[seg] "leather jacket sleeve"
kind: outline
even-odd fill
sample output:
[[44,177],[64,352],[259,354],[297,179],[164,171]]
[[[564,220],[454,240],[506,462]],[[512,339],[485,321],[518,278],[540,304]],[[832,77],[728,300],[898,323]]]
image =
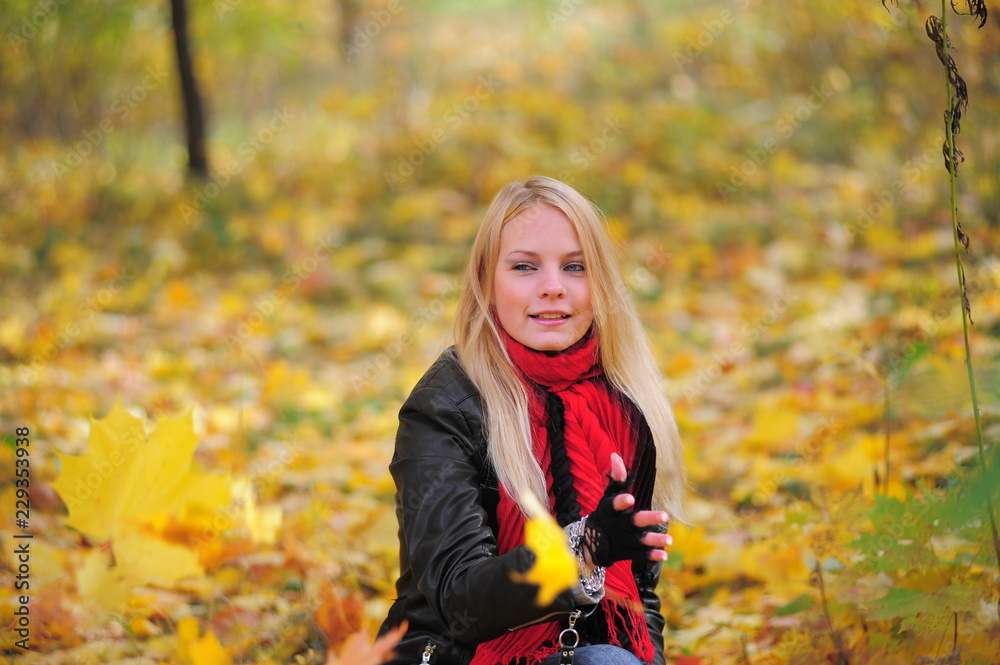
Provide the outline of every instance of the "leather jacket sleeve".
[[484,505],[481,487],[482,453],[477,447],[483,443],[481,408],[476,394],[457,397],[436,385],[418,386],[401,409],[395,454],[389,469],[396,484],[401,540],[415,584],[442,625],[446,626],[454,639],[473,645],[518,627],[573,608],[568,591],[546,608],[535,605],[536,586],[513,581],[512,573],[524,573],[533,561],[533,554],[522,545],[500,556]]
[[653,665],[665,665],[664,646],[664,634],[665,620],[660,611],[661,601],[656,591],[662,565],[659,561],[640,564],[641,568],[636,576],[641,600],[643,605],[645,619],[655,651]]

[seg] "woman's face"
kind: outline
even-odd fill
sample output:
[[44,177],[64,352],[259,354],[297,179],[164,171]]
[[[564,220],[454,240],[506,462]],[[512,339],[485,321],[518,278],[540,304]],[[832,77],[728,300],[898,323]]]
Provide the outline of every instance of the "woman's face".
[[499,256],[494,275],[493,300],[501,325],[514,339],[530,348],[541,351],[561,351],[573,345],[585,335],[594,320],[590,294],[589,279],[577,233],[568,219],[562,212],[548,205],[539,204],[527,209],[507,222],[501,231]]

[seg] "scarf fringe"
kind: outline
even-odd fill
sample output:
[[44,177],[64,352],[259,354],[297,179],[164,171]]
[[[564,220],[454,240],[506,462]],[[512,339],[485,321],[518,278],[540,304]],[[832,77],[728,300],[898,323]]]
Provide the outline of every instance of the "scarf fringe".
[[[618,452],[630,466],[646,459],[637,449],[643,441],[627,406],[602,377],[596,336],[588,335],[567,350],[551,355],[529,349],[507,336],[507,349],[511,359],[524,376],[532,417],[532,435],[536,458],[546,472],[551,504],[562,527],[594,508],[603,494],[611,452]],[[642,660],[652,663],[654,652],[631,563],[625,560],[607,568],[604,597],[596,610],[591,631],[581,630],[582,645],[597,640],[629,650]],[[515,630],[479,645],[470,665],[532,665],[559,651],[558,637],[566,621],[550,621]],[[524,515],[502,486],[496,513],[499,526],[498,551],[503,555],[524,541]]]

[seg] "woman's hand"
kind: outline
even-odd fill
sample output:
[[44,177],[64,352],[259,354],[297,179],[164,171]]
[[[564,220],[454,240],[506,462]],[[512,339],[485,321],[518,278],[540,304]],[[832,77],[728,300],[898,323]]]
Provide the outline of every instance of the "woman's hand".
[[[649,559],[653,561],[665,561],[669,558],[664,548],[673,544],[672,536],[666,533],[659,533],[655,531],[650,531],[641,539],[642,543],[654,548],[649,554]],[[669,524],[669,516],[665,511],[635,511],[633,521],[636,527],[647,527]],[[627,476],[626,468],[620,455],[614,452],[611,456],[611,479],[618,481],[624,481]],[[631,494],[624,493],[616,496],[612,504],[615,509],[621,511],[631,508],[636,501]]]
[[663,548],[672,544],[672,536],[650,528],[670,521],[668,515],[662,511],[632,511],[636,499],[625,491],[627,474],[622,457],[612,453],[610,480],[604,496],[594,512],[587,516],[582,540],[586,563],[590,566],[608,566],[618,561],[647,559],[653,561],[665,561],[668,555]]

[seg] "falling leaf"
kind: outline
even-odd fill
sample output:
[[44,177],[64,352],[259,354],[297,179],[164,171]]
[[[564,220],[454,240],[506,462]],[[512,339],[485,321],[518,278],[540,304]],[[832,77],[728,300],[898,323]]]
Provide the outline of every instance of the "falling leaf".
[[365,622],[364,601],[358,594],[351,594],[344,596],[334,588],[327,586],[323,593],[324,598],[314,613],[314,619],[324,634],[329,648],[334,649],[347,641],[349,636],[363,630]]
[[539,606],[549,605],[559,594],[579,583],[579,569],[576,558],[570,550],[565,532],[559,527],[555,520],[532,495],[528,494],[528,500],[524,502],[529,514],[525,526],[525,546],[535,555],[535,560],[527,572],[513,574],[515,581],[532,583],[538,586],[536,602]]
[[338,656],[334,656],[333,652],[328,653],[325,665],[378,665],[386,661],[390,658],[393,651],[407,630],[408,625],[405,621],[399,626],[390,630],[370,644],[370,639],[365,631],[356,633],[346,640]]

